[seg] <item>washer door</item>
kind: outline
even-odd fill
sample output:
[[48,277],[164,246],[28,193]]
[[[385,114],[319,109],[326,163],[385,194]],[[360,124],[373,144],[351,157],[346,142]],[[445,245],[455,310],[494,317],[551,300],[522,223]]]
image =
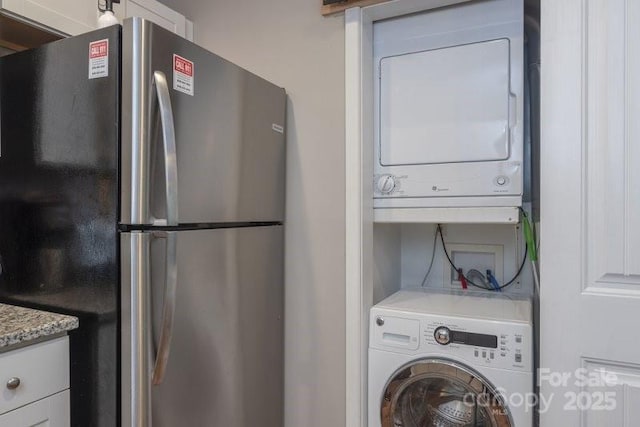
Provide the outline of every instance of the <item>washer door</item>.
[[385,388],[381,406],[381,427],[513,427],[512,417],[502,397],[486,379],[467,367],[452,361],[441,359],[424,359],[415,362],[396,372]]

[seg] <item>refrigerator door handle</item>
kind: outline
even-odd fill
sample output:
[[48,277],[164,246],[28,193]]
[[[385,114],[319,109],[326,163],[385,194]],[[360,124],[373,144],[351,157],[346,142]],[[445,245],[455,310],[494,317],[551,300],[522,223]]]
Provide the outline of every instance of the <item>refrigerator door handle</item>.
[[[177,165],[175,131],[171,101],[166,76],[162,71],[154,71],[153,83],[156,89],[162,129],[165,171],[166,211],[166,226],[178,226],[178,212]],[[174,319],[176,289],[177,285],[177,239],[176,232],[170,231],[166,233],[167,243],[165,285],[160,336],[152,378],[152,384],[157,385],[162,384],[168,360]]]
[[160,71],[155,71],[153,77],[153,84],[155,87],[160,111],[160,115],[163,139],[164,161],[165,166],[166,220],[166,226],[174,226],[178,225],[178,192],[177,163],[175,131],[172,107],[166,75]]
[[169,356],[174,321],[177,281],[177,232],[173,231],[168,231],[166,235],[167,242],[165,264],[165,285],[160,336],[152,377],[152,381],[153,385],[158,385],[162,383],[164,377]]

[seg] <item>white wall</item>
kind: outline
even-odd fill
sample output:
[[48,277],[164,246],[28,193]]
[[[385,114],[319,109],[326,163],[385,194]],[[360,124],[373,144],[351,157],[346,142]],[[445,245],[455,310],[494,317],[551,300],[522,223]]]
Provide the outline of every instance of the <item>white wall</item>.
[[162,0],[166,4],[194,21],[196,43],[285,88],[288,94],[287,135],[286,291],[285,410],[286,427],[339,427],[345,425],[345,353],[344,168],[344,22],[342,17],[324,18],[320,15],[321,0],[252,0],[238,1],[216,0]]

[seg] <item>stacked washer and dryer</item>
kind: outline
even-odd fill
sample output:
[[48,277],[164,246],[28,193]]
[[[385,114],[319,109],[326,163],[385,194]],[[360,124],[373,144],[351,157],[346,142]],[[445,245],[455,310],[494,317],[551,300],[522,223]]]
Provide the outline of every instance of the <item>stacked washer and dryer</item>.
[[[522,0],[488,0],[466,3],[403,18],[403,23],[383,22],[377,34],[393,34],[395,38],[374,42],[374,60],[376,64],[375,117],[374,208],[378,210],[397,209],[488,207],[519,207],[522,203],[523,178],[524,84],[524,8]],[[368,427],[532,427],[534,418],[534,343],[531,300],[500,293],[461,291],[437,291],[421,288],[396,292],[371,309],[369,329]]]

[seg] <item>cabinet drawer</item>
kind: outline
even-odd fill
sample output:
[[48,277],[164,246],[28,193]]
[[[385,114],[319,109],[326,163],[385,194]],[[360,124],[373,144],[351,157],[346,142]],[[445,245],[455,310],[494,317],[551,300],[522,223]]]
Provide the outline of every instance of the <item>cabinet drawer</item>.
[[69,427],[70,423],[70,400],[69,391],[67,390],[1,415],[0,416],[0,427]]
[[[0,354],[0,390],[2,390],[0,400],[0,414],[4,413],[37,400],[69,388],[69,361],[68,336],[36,344]],[[13,378],[19,378],[19,385],[14,389],[9,389],[7,382]]]

